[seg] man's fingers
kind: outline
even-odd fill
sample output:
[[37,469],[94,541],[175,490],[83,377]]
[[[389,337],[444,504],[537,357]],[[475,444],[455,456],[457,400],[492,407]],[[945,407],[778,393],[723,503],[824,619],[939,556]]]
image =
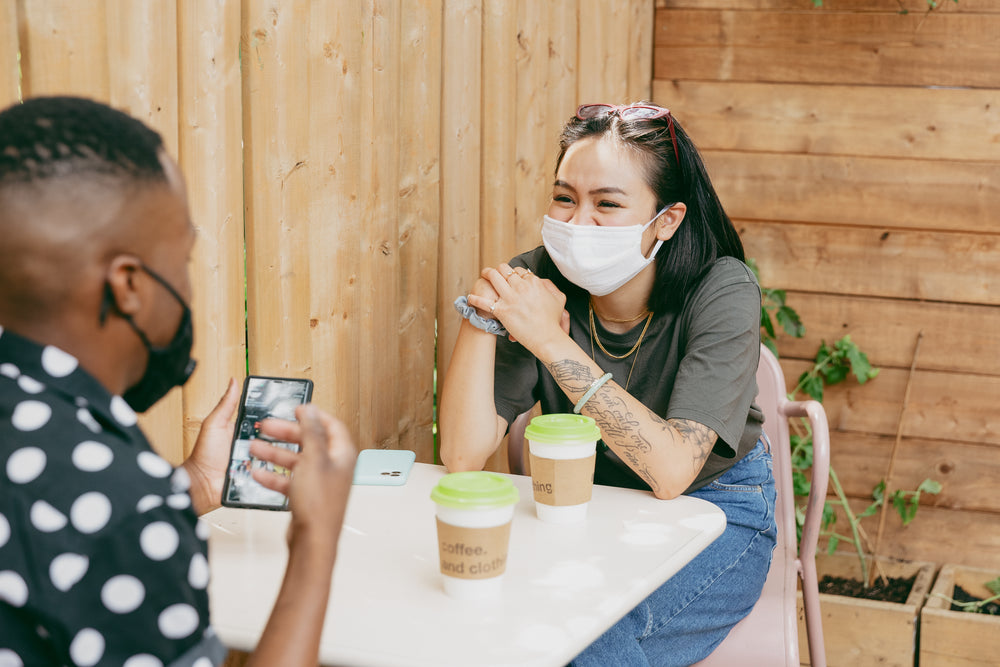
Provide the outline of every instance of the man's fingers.
[[291,481],[289,477],[273,472],[262,469],[254,469],[251,474],[253,479],[265,487],[283,494],[288,497]]
[[239,403],[240,391],[239,385],[234,378],[230,378],[227,388],[217,404],[205,418],[203,423],[211,427],[221,427],[226,425],[233,419]]
[[301,440],[301,426],[293,422],[285,420],[273,418],[269,418],[262,421],[260,425],[260,432],[272,439],[287,442],[294,442],[299,443]]
[[256,440],[250,444],[250,454],[257,458],[285,468],[292,469],[295,465],[299,455],[293,451],[267,443],[266,441]]

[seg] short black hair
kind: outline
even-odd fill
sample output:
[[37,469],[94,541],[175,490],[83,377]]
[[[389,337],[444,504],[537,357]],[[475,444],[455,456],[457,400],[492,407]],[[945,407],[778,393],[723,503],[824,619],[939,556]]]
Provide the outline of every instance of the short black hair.
[[159,159],[159,151],[163,144],[161,136],[139,120],[99,102],[83,98],[62,96],[31,98],[0,111],[0,187],[14,183],[35,182],[58,177],[98,174],[141,181],[166,181],[166,175]]

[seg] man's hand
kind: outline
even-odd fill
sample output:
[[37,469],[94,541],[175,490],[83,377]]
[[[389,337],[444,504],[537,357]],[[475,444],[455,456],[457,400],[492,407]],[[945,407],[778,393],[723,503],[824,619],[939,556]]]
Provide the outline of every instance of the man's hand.
[[200,515],[220,507],[221,498],[234,429],[233,419],[238,406],[240,395],[240,385],[231,377],[228,387],[217,405],[204,420],[191,456],[183,464],[191,480],[190,494],[195,511]]

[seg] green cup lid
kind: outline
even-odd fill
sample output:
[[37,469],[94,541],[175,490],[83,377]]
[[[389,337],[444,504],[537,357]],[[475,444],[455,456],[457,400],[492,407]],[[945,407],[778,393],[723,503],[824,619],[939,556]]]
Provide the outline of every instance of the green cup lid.
[[498,508],[517,503],[519,499],[518,490],[510,479],[502,475],[484,471],[470,471],[446,474],[431,491],[431,500],[440,505],[460,509],[482,510]]
[[575,414],[547,414],[534,417],[526,428],[524,437],[537,443],[554,444],[574,444],[581,441],[598,441],[602,435],[593,418],[587,416]]

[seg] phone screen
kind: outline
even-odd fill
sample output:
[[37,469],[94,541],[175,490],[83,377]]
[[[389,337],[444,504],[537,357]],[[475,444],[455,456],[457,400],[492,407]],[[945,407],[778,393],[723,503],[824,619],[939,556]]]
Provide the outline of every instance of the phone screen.
[[262,486],[252,478],[252,470],[263,469],[288,475],[288,470],[251,456],[249,449],[253,439],[263,439],[276,446],[298,451],[298,444],[277,441],[260,432],[260,423],[268,417],[294,421],[296,407],[311,400],[313,384],[311,380],[257,376],[248,376],[244,383],[223,491],[222,502],[223,506],[278,510],[287,510],[287,496]]

